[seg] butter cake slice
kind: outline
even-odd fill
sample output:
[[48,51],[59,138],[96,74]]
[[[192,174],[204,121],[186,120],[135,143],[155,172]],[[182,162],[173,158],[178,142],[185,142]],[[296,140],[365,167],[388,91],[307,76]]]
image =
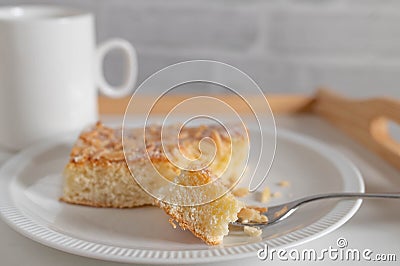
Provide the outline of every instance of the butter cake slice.
[[[127,156],[129,168],[123,152],[122,135],[121,129],[112,129],[99,123],[82,133],[72,149],[69,162],[65,168],[63,193],[61,200],[68,203],[100,207],[128,208],[149,205],[154,205],[161,208],[184,229],[189,230],[208,244],[215,245],[221,243],[224,236],[228,234],[228,223],[238,220],[237,214],[244,206],[230,192],[226,192],[228,187],[237,182],[243,170],[248,150],[247,138],[239,130],[228,136],[223,127],[215,126],[184,127],[179,136],[179,150],[173,145],[165,147],[161,143],[161,126],[152,126],[146,129],[146,146],[140,145],[143,141],[143,129],[132,129],[125,133],[124,138],[125,144],[132,148]],[[136,181],[132,176],[139,177],[143,180],[158,180],[154,176],[154,172],[146,161],[146,156],[164,179],[184,187],[206,185],[202,195],[195,195],[184,189],[175,191],[170,194],[166,194],[164,198],[156,198],[149,195]],[[171,162],[165,151],[173,157],[178,153],[183,154],[185,158],[193,159],[214,157],[212,163],[200,171],[182,170]],[[179,199],[189,203],[195,198],[215,195],[217,199],[205,204],[194,206],[186,206],[178,204],[172,204],[170,200]],[[222,171],[227,178],[221,180],[217,178]],[[211,141],[201,141],[205,139]]]

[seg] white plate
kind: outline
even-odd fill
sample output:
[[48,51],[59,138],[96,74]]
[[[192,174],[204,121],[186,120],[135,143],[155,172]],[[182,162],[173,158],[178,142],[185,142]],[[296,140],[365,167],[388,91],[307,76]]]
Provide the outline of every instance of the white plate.
[[[308,204],[297,211],[288,219],[264,229],[261,238],[249,238],[235,231],[226,237],[222,246],[210,247],[204,244],[189,232],[173,229],[168,222],[168,217],[158,208],[152,207],[129,209],[105,209],[71,205],[57,201],[61,194],[62,178],[61,174],[68,157],[74,138],[66,137],[45,142],[25,150],[7,162],[0,172],[0,210],[2,218],[15,230],[32,239],[45,245],[74,254],[106,260],[125,262],[156,263],[165,264],[211,262],[255,256],[257,251],[267,242],[270,248],[277,247],[292,247],[319,237],[334,230],[346,222],[359,208],[362,200],[317,202]],[[272,200],[271,204],[279,203],[294,198],[317,193],[346,191],[363,192],[364,188],[362,178],[358,170],[342,155],[318,141],[294,133],[278,130],[278,147],[275,161],[269,177],[265,183],[273,191],[280,191],[283,196]],[[289,180],[291,187],[281,188],[275,184],[280,180]],[[246,199],[247,203],[259,204],[253,194]]]

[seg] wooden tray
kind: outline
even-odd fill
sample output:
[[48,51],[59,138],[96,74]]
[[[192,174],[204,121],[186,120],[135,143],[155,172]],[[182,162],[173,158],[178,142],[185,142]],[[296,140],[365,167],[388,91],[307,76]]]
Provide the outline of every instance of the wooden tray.
[[[351,100],[324,89],[320,89],[314,96],[292,95],[270,95],[266,96],[273,112],[275,115],[284,114],[293,114],[306,112],[318,115],[325,119],[376,154],[400,170],[400,144],[390,134],[388,128],[388,121],[390,120],[400,125],[400,101],[387,98],[378,98],[363,100]],[[123,114],[130,98],[112,99],[100,96],[99,101],[100,114]],[[166,113],[172,109],[172,107],[189,97],[186,95],[170,95],[163,98],[163,105],[153,111],[156,113]],[[235,106],[237,111],[242,112],[246,112],[250,109],[241,108],[240,100],[237,96],[221,95],[214,96],[231,106]],[[152,104],[152,97],[148,96],[140,96],[140,105],[135,106],[134,113],[142,114],[149,109],[149,105]],[[258,99],[254,97],[250,99],[253,104],[265,104],[262,99]],[[194,106],[190,107],[202,109],[205,106]]]

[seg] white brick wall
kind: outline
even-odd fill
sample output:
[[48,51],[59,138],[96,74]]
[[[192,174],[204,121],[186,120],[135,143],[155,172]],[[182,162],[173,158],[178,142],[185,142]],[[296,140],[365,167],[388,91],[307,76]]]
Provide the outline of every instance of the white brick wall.
[[267,35],[270,36],[267,46],[272,52],[281,55],[300,55],[330,57],[354,57],[377,56],[400,56],[400,14],[376,11],[344,10],[318,10],[311,9],[309,10],[281,10],[271,14],[271,22],[274,26],[269,29]]
[[101,10],[99,23],[100,31],[99,38],[110,36],[119,36],[127,39],[136,45],[139,50],[167,50],[178,54],[181,50],[189,51],[222,51],[227,50],[238,53],[247,52],[257,40],[258,34],[261,30],[257,24],[257,14],[255,9],[251,10],[228,6],[211,8],[206,5],[192,5],[176,6],[165,3],[152,3],[133,5],[127,5],[127,1],[107,1]]
[[[95,0],[24,0],[0,0],[0,4],[33,3],[49,3],[75,6],[93,11],[97,17],[98,41],[113,37],[127,38],[138,49],[140,69],[139,80],[143,80],[157,70],[170,64],[189,59],[213,59],[230,63],[248,73],[267,92],[293,92],[310,93],[318,86],[328,86],[353,96],[389,95],[400,98],[400,0],[394,0],[227,0]],[[119,79],[120,66],[112,56],[107,65],[107,75],[113,83]]]

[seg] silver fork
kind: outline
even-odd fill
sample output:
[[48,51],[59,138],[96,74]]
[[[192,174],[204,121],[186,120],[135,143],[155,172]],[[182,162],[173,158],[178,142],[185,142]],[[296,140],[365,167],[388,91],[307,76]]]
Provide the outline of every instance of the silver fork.
[[264,223],[243,223],[239,221],[234,222],[231,224],[238,226],[265,226],[273,224],[283,220],[288,217],[300,206],[306,203],[311,202],[318,200],[333,198],[343,198],[347,199],[356,198],[395,198],[400,199],[400,193],[327,193],[323,194],[319,194],[305,197],[279,205],[268,207],[268,210],[262,214],[268,217],[268,222]]

